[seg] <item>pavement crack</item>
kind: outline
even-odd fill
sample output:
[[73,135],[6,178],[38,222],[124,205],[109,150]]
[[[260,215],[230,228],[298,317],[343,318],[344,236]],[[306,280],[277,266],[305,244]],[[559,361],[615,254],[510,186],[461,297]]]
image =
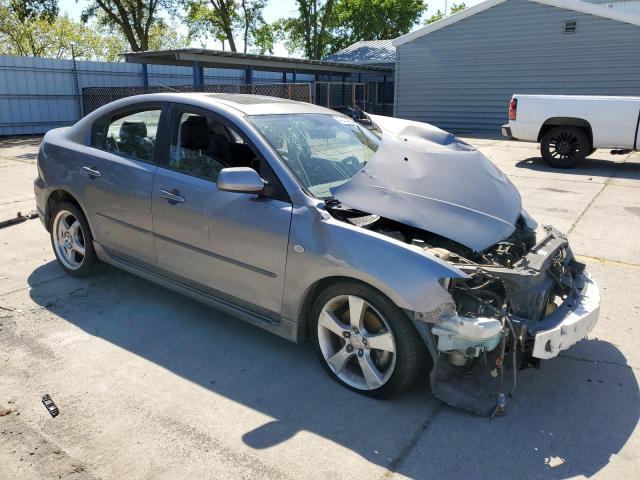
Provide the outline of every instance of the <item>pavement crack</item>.
[[590,208],[593,204],[598,198],[609,184],[609,180],[606,181],[598,191],[585,207],[574,221],[568,230],[566,234],[570,234],[574,229]]
[[570,234],[594,203],[599,197],[606,188],[606,187],[610,185],[611,181],[617,178],[617,174],[620,170],[621,166],[627,162],[631,156],[631,154],[628,154],[623,161],[616,165],[615,169],[611,176],[605,181],[603,185],[583,210],[578,216],[569,229],[566,233]]
[[577,260],[583,261],[598,262],[602,264],[606,264],[618,266],[635,269],[640,269],[640,264],[636,263],[620,261],[619,260],[602,258],[602,257],[584,255],[576,254],[575,256]]
[[636,371],[640,371],[640,369],[632,366],[625,363],[618,362],[605,360],[595,360],[582,357],[575,356],[563,354],[559,354],[558,357],[572,360],[576,361],[589,363],[594,364],[602,364],[620,367]]
[[386,480],[391,479],[404,461],[413,450],[424,433],[436,418],[446,407],[445,403],[440,402],[428,416],[426,419],[421,422],[419,427],[400,451],[400,453],[391,461],[384,474],[380,476],[380,480]]
[[34,201],[34,205],[35,203],[35,198],[33,197],[29,197],[27,198],[9,201],[7,202],[0,202],[0,206],[4,206],[13,204],[25,202],[30,201]]
[[47,280],[30,285],[17,289],[5,292],[0,292],[0,299],[8,295],[22,291],[32,289],[52,282],[63,279],[68,277],[67,273],[62,275],[48,280]]

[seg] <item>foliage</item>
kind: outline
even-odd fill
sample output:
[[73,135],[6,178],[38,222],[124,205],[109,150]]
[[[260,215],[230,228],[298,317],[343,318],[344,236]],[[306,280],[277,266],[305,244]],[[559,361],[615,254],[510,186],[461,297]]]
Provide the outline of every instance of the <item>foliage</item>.
[[161,10],[173,10],[173,0],[92,0],[82,14],[82,19],[85,23],[92,18],[98,19],[99,24],[105,27],[118,29],[125,37],[129,45],[129,49],[135,52],[149,50],[152,31],[156,28],[166,31],[162,26],[164,22],[157,16]]
[[[427,19],[425,20],[425,24],[430,24],[440,20],[445,17],[445,13],[444,13],[438,9],[436,13]],[[466,8],[465,2],[460,4],[453,4],[450,11],[450,15],[456,14]]]
[[392,39],[407,33],[418,23],[421,16],[427,7],[423,0],[338,0],[335,6],[334,13],[331,19],[330,29],[332,38],[330,51],[337,51],[357,41],[364,40],[377,40]]
[[280,20],[274,24],[279,39],[285,39],[285,45],[289,52],[302,51],[306,58],[319,59],[329,52],[329,46],[332,39],[328,29],[335,2],[334,0],[296,0],[298,7],[298,17],[293,17]]
[[[76,58],[86,60],[118,61],[122,59],[121,54],[128,50],[128,42],[119,31],[99,22],[88,24],[73,21],[67,16],[57,16],[50,20],[45,16],[21,17],[19,13],[10,7],[8,0],[0,0],[0,54],[57,58],[71,58],[73,47]],[[174,32],[159,23],[150,28],[150,48],[167,48],[184,43]]]
[[229,49],[234,52],[238,51],[237,35],[242,39],[243,51],[256,50],[262,53],[273,51],[274,36],[272,27],[264,22],[263,15],[263,10],[268,0],[182,0],[186,13],[186,22],[189,28],[189,38],[202,40],[213,39],[221,41],[224,49],[225,42],[229,45]]
[[58,16],[58,4],[57,0],[9,0],[9,6],[21,22],[27,19],[32,20],[36,18],[41,18],[51,22]]
[[[96,19],[99,25],[108,29],[121,32],[130,46],[124,50],[141,51],[149,49],[152,32],[160,29],[166,33],[162,26],[163,22],[159,16],[161,10],[173,12],[175,0],[89,0],[89,4],[82,13],[81,19],[85,24],[91,19]],[[45,19],[54,25],[57,21],[58,7],[57,0],[8,0],[20,21],[40,19]]]

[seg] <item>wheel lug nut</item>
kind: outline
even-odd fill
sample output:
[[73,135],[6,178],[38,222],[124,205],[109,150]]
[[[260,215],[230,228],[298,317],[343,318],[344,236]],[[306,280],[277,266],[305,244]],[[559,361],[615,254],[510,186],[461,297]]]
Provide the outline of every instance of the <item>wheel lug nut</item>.
[[363,339],[363,344],[365,345],[369,344],[368,343],[366,339]]
[[354,350],[353,346],[349,344],[349,345],[346,346],[346,351],[350,353]]
[[358,356],[361,357],[362,357],[364,352],[363,349],[359,349],[358,352]]
[[342,333],[344,334],[342,335],[346,338],[349,338],[351,334],[349,333],[351,332],[346,331]]
[[353,331],[354,333],[358,334],[359,332],[357,328],[355,327],[354,326]]

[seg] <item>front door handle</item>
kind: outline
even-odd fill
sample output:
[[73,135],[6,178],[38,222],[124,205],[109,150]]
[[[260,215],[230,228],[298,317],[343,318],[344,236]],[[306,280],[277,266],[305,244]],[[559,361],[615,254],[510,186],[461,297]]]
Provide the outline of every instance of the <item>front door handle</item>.
[[101,172],[95,169],[95,167],[90,167],[84,166],[86,167],[82,167],[82,172],[83,174],[88,176],[93,179],[99,177],[101,177]]
[[181,203],[185,203],[185,198],[179,195],[179,191],[176,189],[172,189],[168,190],[160,189],[158,194],[158,196],[167,200],[172,204]]

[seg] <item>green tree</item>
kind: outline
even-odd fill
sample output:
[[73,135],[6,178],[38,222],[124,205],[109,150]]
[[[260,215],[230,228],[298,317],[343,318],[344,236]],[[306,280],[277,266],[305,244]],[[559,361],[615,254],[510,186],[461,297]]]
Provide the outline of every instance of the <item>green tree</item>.
[[[121,61],[123,52],[127,51],[129,46],[127,41],[120,31],[104,24],[94,21],[88,24],[74,21],[67,16],[55,16],[51,18],[45,15],[22,16],[10,6],[10,0],[0,0],[0,54],[7,55],[32,56],[63,59],[72,57],[72,45],[76,58],[86,60]],[[184,45],[184,41],[171,29],[164,28],[161,24],[155,24],[150,31],[149,41],[150,48],[168,48]]]
[[266,24],[263,18],[263,10],[268,0],[182,0],[186,13],[185,19],[188,26],[190,38],[204,40],[211,38],[222,42],[224,48],[225,42],[229,45],[229,49],[234,52],[238,51],[238,41],[236,37],[241,38],[244,52],[255,49],[262,51],[272,51],[274,41],[272,28]]
[[89,5],[82,13],[82,20],[86,23],[89,19],[94,18],[102,25],[119,29],[125,37],[129,45],[129,49],[134,52],[149,50],[150,39],[154,27],[160,26],[164,23],[159,17],[160,10],[173,10],[173,0],[92,0]]
[[328,30],[329,24],[333,14],[334,0],[296,0],[298,7],[298,16],[284,19],[277,22],[273,26],[277,33],[278,37],[285,40],[285,45],[290,52],[302,51],[306,58],[319,59],[328,53],[332,38]]
[[[442,19],[447,15],[438,9],[436,13],[430,17],[425,20],[425,24],[429,24],[433,23]],[[450,11],[450,15],[456,14],[466,8],[465,2],[460,4],[453,4]]]
[[73,44],[77,58],[92,60],[96,60],[114,56],[114,52],[109,50],[119,43],[113,39],[70,19],[66,16],[52,18],[47,16],[37,15],[23,15],[11,7],[6,1],[2,0],[0,4],[0,54],[56,58],[70,58]]
[[[82,13],[81,18],[85,25],[91,19],[96,19],[99,24],[106,27],[111,27],[120,31],[126,39],[129,45],[128,49],[134,52],[148,50],[152,32],[158,27],[162,28],[163,21],[159,17],[160,10],[174,11],[175,0],[89,0],[89,4]],[[57,0],[9,0],[17,13],[20,19],[31,18],[45,18],[51,22],[56,18],[58,11]]]
[[375,40],[392,39],[407,33],[419,22],[421,16],[428,7],[423,0],[338,0],[335,6],[330,26],[332,41],[331,50],[336,51],[360,40]]
[[10,0],[9,5],[21,21],[28,19],[42,18],[52,22],[58,15],[58,0]]

